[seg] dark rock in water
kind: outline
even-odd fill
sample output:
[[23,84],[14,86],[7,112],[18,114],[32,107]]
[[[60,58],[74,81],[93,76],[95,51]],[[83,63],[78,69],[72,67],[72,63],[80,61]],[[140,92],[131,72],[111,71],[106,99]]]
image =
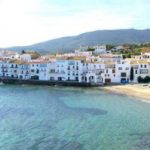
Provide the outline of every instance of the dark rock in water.
[[107,114],[107,111],[95,108],[81,108],[79,107],[75,108],[69,107],[70,109],[79,113],[84,113],[94,115],[103,115]]
[[135,134],[139,136],[139,143],[135,145],[135,150],[150,150],[150,133],[145,133],[147,134],[143,134],[139,135],[141,134]]
[[61,107],[63,107],[65,113],[67,114],[69,114],[65,112],[68,111],[70,115],[71,113],[73,115],[77,114],[81,116],[86,114],[97,115],[103,115],[107,114],[107,111],[105,110],[100,109],[96,108],[88,108],[82,107],[84,108],[80,107],[71,107],[65,104],[63,101],[59,100],[58,103],[59,103]]

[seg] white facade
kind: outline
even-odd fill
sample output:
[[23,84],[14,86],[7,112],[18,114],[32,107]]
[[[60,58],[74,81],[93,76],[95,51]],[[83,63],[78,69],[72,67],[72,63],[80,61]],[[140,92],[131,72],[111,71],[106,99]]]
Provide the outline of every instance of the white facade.
[[22,54],[21,56],[20,54],[20,59],[23,61],[31,61],[31,55],[29,54]]
[[136,82],[134,83],[138,82],[138,77],[146,78],[144,77],[149,76],[150,76],[150,63],[146,62],[148,61],[144,61],[138,60],[140,61],[135,61],[131,62],[131,67],[133,67],[134,74],[134,78],[133,82]]
[[[150,69],[149,52],[148,54],[147,53],[141,55],[142,59],[137,59],[131,58],[133,59],[127,59],[123,60],[122,55],[118,55],[108,54],[98,56],[90,55],[86,57],[77,56],[73,57],[61,57],[53,59],[53,61],[49,61],[49,59],[45,59],[30,60],[30,62],[27,56],[27,59],[19,60],[21,59],[15,60],[13,59],[8,61],[1,59],[0,64],[0,77],[8,77],[22,79],[42,80],[49,81],[61,81],[73,82],[100,83],[124,83],[133,82],[137,83],[138,82],[138,78],[139,76],[143,78],[147,77],[145,76],[150,76]],[[131,68],[133,68],[134,77],[134,81],[130,81]]]

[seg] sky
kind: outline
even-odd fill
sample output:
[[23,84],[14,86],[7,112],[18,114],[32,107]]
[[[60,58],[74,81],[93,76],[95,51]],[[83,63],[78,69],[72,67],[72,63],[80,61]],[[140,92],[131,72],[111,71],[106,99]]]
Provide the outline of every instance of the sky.
[[131,28],[140,29],[150,29],[150,7],[149,0],[0,0],[0,47],[19,46],[28,45],[52,39],[65,36],[77,35],[81,33],[97,30],[110,29],[127,29]]

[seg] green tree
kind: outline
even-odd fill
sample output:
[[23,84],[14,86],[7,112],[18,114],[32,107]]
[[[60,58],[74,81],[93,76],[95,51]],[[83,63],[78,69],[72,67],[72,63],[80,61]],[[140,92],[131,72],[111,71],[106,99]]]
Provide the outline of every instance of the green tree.
[[134,79],[134,69],[135,68],[131,67],[130,74],[130,80],[133,81]]
[[23,51],[22,49],[21,54],[25,54],[26,53],[24,49]]
[[92,52],[96,49],[89,47],[88,47],[87,51],[92,51]]
[[115,45],[109,44],[106,45],[106,50],[110,50],[115,47]]
[[149,83],[150,81],[150,77],[148,76],[146,76],[143,81],[145,82],[143,83]]
[[142,83],[143,82],[143,78],[140,76],[139,75],[137,81],[138,79],[138,83]]

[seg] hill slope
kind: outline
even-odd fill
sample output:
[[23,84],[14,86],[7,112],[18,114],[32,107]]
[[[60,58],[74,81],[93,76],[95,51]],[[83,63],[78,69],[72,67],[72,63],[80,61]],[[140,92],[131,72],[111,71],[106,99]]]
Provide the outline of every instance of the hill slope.
[[76,36],[64,37],[51,40],[43,42],[28,46],[18,47],[12,47],[8,49],[14,50],[18,50],[16,51],[23,50],[35,50],[41,52],[64,52],[70,51],[81,46],[90,46],[104,44],[118,44],[116,45],[127,43],[133,44],[134,43],[139,43],[150,42],[150,31],[149,29],[143,30],[127,29],[124,29],[120,30],[101,30],[90,32],[84,33]]

